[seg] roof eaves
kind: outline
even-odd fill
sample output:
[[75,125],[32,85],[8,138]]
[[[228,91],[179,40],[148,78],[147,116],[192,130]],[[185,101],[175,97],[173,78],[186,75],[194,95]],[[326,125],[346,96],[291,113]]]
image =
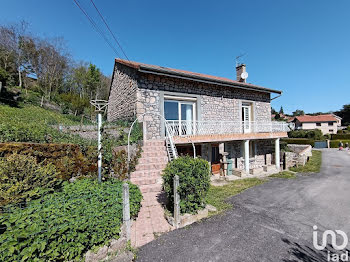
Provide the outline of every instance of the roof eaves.
[[151,73],[161,75],[166,75],[172,77],[176,77],[189,80],[193,80],[208,83],[212,83],[220,85],[236,87],[249,90],[253,90],[262,92],[282,94],[282,91],[278,90],[275,90],[249,84],[242,83],[238,82],[234,83],[227,81],[216,79],[190,74],[188,74],[171,70],[164,68],[157,68],[150,66],[140,64],[138,69],[140,72],[147,73]]

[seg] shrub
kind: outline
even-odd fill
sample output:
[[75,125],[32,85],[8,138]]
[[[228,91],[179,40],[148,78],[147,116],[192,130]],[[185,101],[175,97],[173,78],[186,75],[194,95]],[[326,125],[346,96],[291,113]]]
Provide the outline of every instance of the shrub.
[[302,138],[284,138],[280,140],[282,141],[280,142],[284,142],[288,144],[301,144],[310,145],[314,147],[314,140],[310,139]]
[[0,207],[10,203],[15,203],[32,199],[38,197],[40,194],[41,188],[52,189],[59,184],[57,177],[58,174],[53,164],[50,163],[45,165],[41,163],[38,164],[35,158],[31,156],[13,154],[0,159]]
[[331,140],[330,143],[330,147],[333,148],[337,148],[339,147],[339,143],[342,142],[344,147],[345,147],[345,145],[347,142],[350,146],[350,140]]
[[[0,261],[81,261],[84,253],[96,246],[106,245],[110,239],[118,239],[122,222],[122,182],[115,180],[110,180],[101,184],[88,179],[84,179],[71,183],[65,182],[62,191],[46,195],[39,199],[30,202],[27,208],[23,209],[15,208],[8,213],[4,213],[0,218],[0,226],[6,228],[0,234]],[[139,210],[142,197],[141,193],[137,186],[130,184],[130,208],[131,216],[135,217]]]
[[97,170],[97,152],[95,147],[81,147],[77,145],[69,144],[48,144],[26,143],[0,143],[0,157],[4,157],[16,153],[35,157],[36,161],[39,163],[45,162],[46,163],[52,163],[56,168],[59,173],[58,178],[67,180],[74,176],[81,175],[86,176],[96,174]]
[[331,137],[332,140],[350,140],[350,134],[332,134]]
[[317,140],[321,140],[323,137],[322,131],[318,129],[313,129],[315,130],[293,130],[289,132],[288,133],[288,137],[291,138],[305,138]]
[[181,213],[194,213],[205,206],[205,200],[210,184],[210,171],[208,162],[199,158],[192,158],[188,156],[184,156],[176,159],[169,163],[168,164],[163,173],[164,187],[166,193],[169,201],[169,209],[173,211],[174,200],[173,193],[173,180],[175,175],[179,175],[179,186],[178,190],[180,197],[180,207]]

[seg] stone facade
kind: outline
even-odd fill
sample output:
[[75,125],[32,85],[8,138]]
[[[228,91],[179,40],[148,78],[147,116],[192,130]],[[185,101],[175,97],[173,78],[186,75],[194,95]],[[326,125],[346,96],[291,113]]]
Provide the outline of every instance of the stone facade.
[[133,118],[136,114],[136,104],[137,80],[137,75],[136,70],[126,66],[116,63],[113,76],[109,98],[109,104],[107,112],[107,117],[108,121],[114,121],[116,120]]

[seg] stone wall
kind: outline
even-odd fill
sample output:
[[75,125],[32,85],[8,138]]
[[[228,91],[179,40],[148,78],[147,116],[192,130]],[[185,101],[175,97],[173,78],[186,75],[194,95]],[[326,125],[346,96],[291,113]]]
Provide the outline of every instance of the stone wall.
[[107,121],[113,121],[121,119],[126,119],[133,118],[136,113],[136,101],[137,79],[137,74],[136,70],[126,66],[116,63],[114,70],[113,80],[111,86],[110,94],[109,99],[109,104],[107,114]]
[[164,93],[169,95],[182,93],[199,97],[197,104],[201,113],[197,118],[201,120],[230,121],[241,121],[241,112],[240,107],[242,100],[254,102],[254,116],[256,121],[271,121],[270,94],[261,92],[230,87],[224,87],[212,84],[199,83],[191,80],[176,79],[168,77],[149,74],[140,73],[138,80],[137,102],[136,111],[138,115],[147,113],[147,139],[153,139],[162,137],[161,126],[161,118],[158,114],[162,114],[163,106],[161,96]]

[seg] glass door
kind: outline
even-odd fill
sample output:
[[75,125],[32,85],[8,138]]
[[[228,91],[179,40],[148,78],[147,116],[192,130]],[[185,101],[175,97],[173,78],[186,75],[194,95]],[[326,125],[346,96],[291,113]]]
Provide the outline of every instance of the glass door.
[[195,102],[184,101],[172,100],[164,100],[164,116],[173,132],[173,135],[191,135],[194,133],[195,115]]
[[243,132],[246,133],[250,133],[251,131],[251,105],[247,104],[243,104],[242,107],[242,116]]

